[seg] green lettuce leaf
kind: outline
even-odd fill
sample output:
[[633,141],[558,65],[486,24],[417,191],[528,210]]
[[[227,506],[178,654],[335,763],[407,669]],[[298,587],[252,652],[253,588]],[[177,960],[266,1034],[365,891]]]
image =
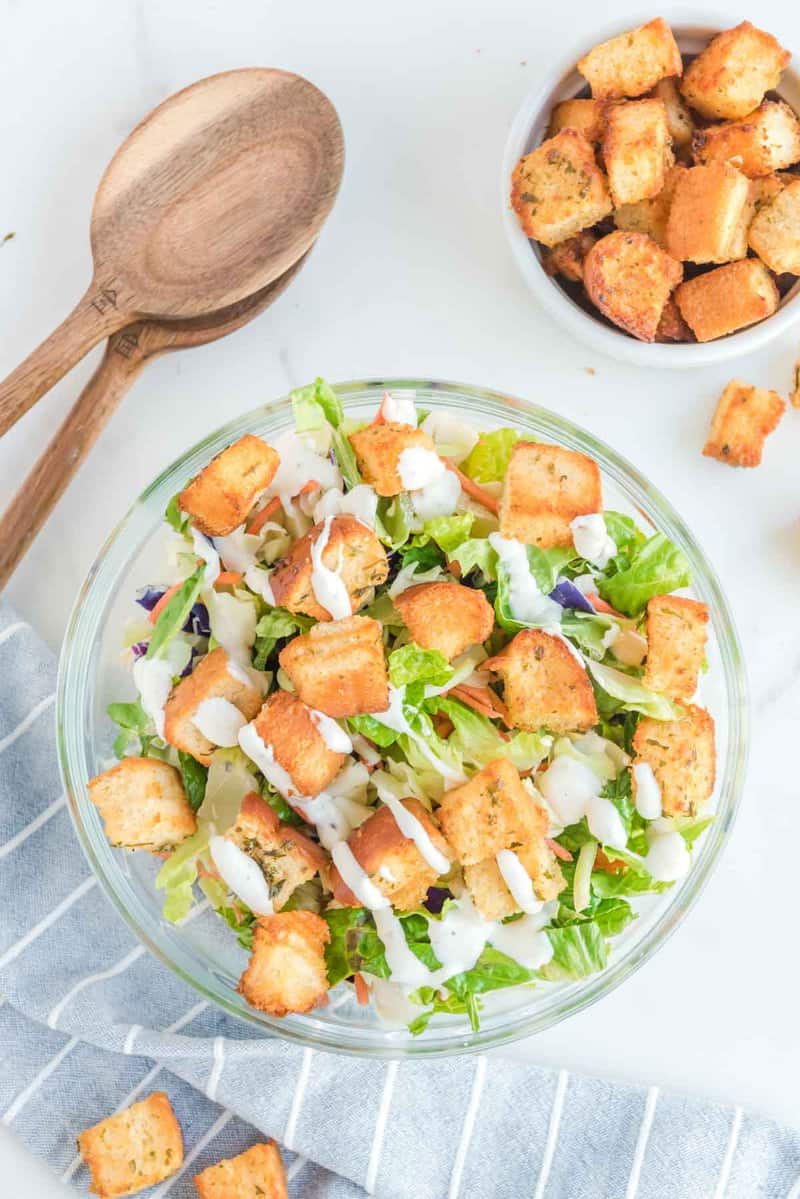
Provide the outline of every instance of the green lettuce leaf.
[[638,616],[645,608],[650,598],[656,595],[667,594],[691,584],[691,571],[688,561],[682,551],[659,531],[633,551],[628,567],[605,579],[598,579],[600,595],[617,610],[629,616]]
[[449,516],[437,517],[425,522],[423,526],[423,535],[435,542],[445,554],[450,554],[459,546],[467,540],[475,520],[474,512],[465,511]]
[[545,930],[553,948],[553,958],[539,973],[549,980],[578,979],[587,977],[605,968],[608,958],[608,950],[604,936],[597,922],[589,920],[560,927],[549,927]]
[[486,993],[534,981],[537,975],[487,943],[474,967],[447,980],[443,985],[449,991],[449,995],[443,997],[437,988],[423,987],[411,994],[412,1001],[428,1006],[426,1010],[408,1025],[409,1031],[414,1035],[419,1035],[427,1026],[433,1016],[439,1013],[468,1015],[473,1031],[478,1031],[480,1024],[480,1007],[479,996]]
[[477,443],[460,467],[463,473],[478,483],[497,482],[503,479],[507,470],[513,448],[519,440],[534,440],[529,437],[520,438],[516,430],[509,428],[503,428],[480,434]]
[[343,420],[343,410],[338,397],[331,387],[319,376],[313,383],[292,391],[290,397],[295,419],[296,428],[299,433],[322,427],[326,422],[334,429],[338,429]]
[[453,676],[453,669],[439,650],[424,650],[414,642],[410,642],[395,650],[389,655],[388,662],[389,677],[393,686],[398,687],[417,682],[422,682],[436,686],[443,686]]
[[506,757],[520,770],[534,769],[547,755],[550,739],[537,733],[519,731],[511,735],[507,741],[502,738],[492,722],[460,702],[446,697],[431,697],[424,705],[427,712],[439,712],[447,716],[453,723],[454,729],[446,743],[449,749],[457,755],[460,764],[465,763],[479,768],[499,757]]
[[114,742],[113,751],[116,757],[121,759],[124,755],[127,748],[135,742],[141,742],[147,729],[151,726],[150,718],[144,711],[139,700],[129,703],[113,703],[108,706],[107,713],[111,719],[119,726],[120,732]]
[[193,811],[197,812],[204,800],[208,774],[208,769],[187,753],[179,750],[179,764],[187,799]]
[[216,878],[204,877],[199,884],[201,889],[218,915],[224,920],[236,935],[240,945],[249,952],[253,949],[254,929],[257,919],[256,915],[237,898],[235,907],[230,900],[230,894],[226,885]]
[[407,493],[404,492],[390,499],[381,496],[378,501],[376,523],[376,531],[381,541],[390,549],[396,549],[408,542],[415,519],[413,505]]
[[256,637],[253,650],[253,666],[259,670],[264,670],[268,659],[279,642],[293,636],[297,633],[307,631],[314,623],[312,618],[290,612],[282,608],[272,608],[261,617],[256,626]]
[[173,637],[182,629],[204,585],[205,564],[201,564],[196,571],[185,580],[160,613],[156,621],[146,654],[147,660],[160,657]]
[[342,428],[334,428],[332,435],[332,447],[341,473],[347,488],[351,489],[363,481],[358,467],[356,456],[348,437]]
[[[379,978],[390,978],[391,972],[385,957],[384,947],[375,927],[371,914],[365,908],[345,908],[328,911],[322,914],[330,929],[330,940],[325,952],[328,980],[331,987],[359,972],[369,973]],[[430,969],[438,969],[440,964],[436,958],[429,939],[427,921],[419,914],[411,913],[400,917],[407,944],[413,953]]]
[[462,577],[466,577],[473,570],[479,570],[487,581],[492,582],[497,579],[497,554],[486,538],[476,538],[466,540],[458,545],[454,550],[448,553],[449,562],[456,562],[461,570]]
[[598,693],[598,707],[604,717],[619,711],[634,711],[658,720],[670,721],[680,719],[684,710],[665,695],[651,691],[639,679],[618,670],[587,658],[587,666]]
[[165,510],[165,519],[175,531],[180,534],[184,534],[190,523],[190,518],[181,511],[179,504],[179,494],[175,494],[169,502]]
[[197,879],[200,858],[208,851],[209,837],[209,827],[205,826],[181,843],[166,860],[156,876],[155,884],[158,889],[165,892],[163,911],[164,918],[174,924],[188,916],[194,901],[193,886]]

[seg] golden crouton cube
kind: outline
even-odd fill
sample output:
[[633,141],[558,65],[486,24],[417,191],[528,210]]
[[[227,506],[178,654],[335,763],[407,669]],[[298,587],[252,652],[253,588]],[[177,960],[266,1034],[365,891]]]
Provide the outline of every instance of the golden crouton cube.
[[774,273],[786,273],[800,275],[800,178],[783,188],[772,201],[761,208],[750,225],[748,236],[749,245]]
[[497,656],[484,663],[485,667],[496,672],[504,682],[504,699],[513,726],[531,731],[543,728],[558,733],[590,729],[598,720],[594,692],[587,672],[562,639],[539,629],[523,629]]
[[670,297],[663,310],[656,333],[655,341],[659,343],[677,342],[681,343],[694,341],[694,336],[686,323],[681,316],[674,299]]
[[646,626],[647,654],[643,679],[644,685],[654,691],[663,693],[677,700],[690,700],[697,688],[698,676],[703,663],[707,638],[709,614],[706,604],[692,599],[669,595],[659,595],[650,599],[647,606]]
[[513,448],[504,481],[500,504],[499,519],[501,536],[545,548],[572,545],[571,521],[577,516],[594,513],[602,510],[602,489],[599,468],[594,460],[578,452],[553,445],[519,441]]
[[578,69],[591,86],[594,99],[637,97],[651,90],[660,79],[673,76],[680,76],[683,68],[681,55],[670,28],[662,18],[657,18],[642,26],[617,36],[594,47],[577,64]]
[[104,822],[105,834],[112,845],[156,853],[171,849],[198,830],[196,817],[187,799],[179,770],[167,763],[153,758],[126,757],[118,764],[89,781],[88,788],[91,800],[98,807]]
[[680,284],[674,297],[681,314],[700,343],[724,336],[768,317],[777,309],[780,297],[776,284],[768,269],[758,259],[750,258],[729,263]]
[[209,536],[224,536],[232,532],[243,523],[253,506],[267,488],[276,474],[280,462],[278,453],[261,439],[251,434],[246,434],[214,458],[179,495],[180,509],[189,514],[199,530]]
[[388,497],[394,496],[406,490],[399,473],[399,462],[401,454],[407,449],[426,449],[435,453],[435,444],[429,435],[421,429],[394,422],[382,422],[368,425],[349,435],[349,439],[357,460],[359,469],[365,481],[373,486],[378,495]]
[[270,580],[276,605],[321,620],[331,620],[331,614],[318,601],[313,588],[312,575],[314,567],[312,550],[328,528],[328,538],[320,556],[323,566],[338,573],[348,591],[352,613],[371,600],[374,588],[387,580],[388,562],[385,549],[373,531],[352,515],[343,514],[334,517],[331,521],[317,524],[304,536],[295,542],[283,562],[273,571]]
[[287,1199],[286,1176],[280,1152],[274,1141],[258,1143],[235,1157],[223,1160],[210,1166],[194,1177],[194,1183],[199,1199]]
[[653,239],[662,249],[666,249],[667,225],[673,197],[678,181],[687,169],[683,164],[676,164],[667,173],[663,186],[657,195],[650,199],[641,200],[635,203],[622,205],[614,211],[614,221],[618,229],[645,234]]
[[683,276],[682,265],[658,246],[653,239],[644,234],[617,230],[598,241],[586,257],[584,272],[584,284],[589,298],[608,319],[638,339],[648,342],[654,341],[663,309],[671,293]]
[[583,134],[572,128],[564,128],[518,162],[512,174],[511,204],[526,235],[550,247],[555,246],[608,216],[613,209],[605,175],[597,164],[593,147]]
[[290,825],[282,823],[268,803],[257,793],[251,792],[243,800],[235,823],[224,836],[250,857],[260,868],[275,909],[279,911],[286,905],[297,887],[313,878],[327,863],[327,856],[316,843]]
[[176,1173],[183,1163],[184,1150],[181,1130],[167,1095],[163,1092],[153,1092],[145,1099],[81,1132],[78,1138],[78,1148],[91,1174],[91,1191],[102,1199],[111,1199],[131,1195],[161,1182]]
[[327,744],[312,711],[298,696],[286,691],[280,690],[270,695],[253,723],[262,740],[271,747],[276,761],[290,776],[299,796],[315,797],[330,784],[345,763],[345,754],[331,750]]
[[800,158],[800,121],[790,107],[782,102],[764,101],[757,109],[742,120],[708,127],[696,131],[693,138],[693,151],[696,162],[725,161],[729,162],[750,178],[768,175],[796,163]]
[[458,583],[432,582],[413,586],[393,599],[394,606],[411,634],[412,640],[424,649],[440,651],[447,660],[452,660],[470,646],[482,643],[490,636],[494,626],[494,613],[483,592]]
[[503,850],[523,846],[536,803],[523,786],[518,771],[508,759],[498,759],[491,762],[466,783],[445,793],[437,813],[443,831],[462,865],[475,865]]
[[673,76],[662,80],[656,85],[651,94],[655,98],[661,100],[665,107],[668,128],[673,146],[679,154],[684,148],[690,149],[694,130],[694,123],[687,107],[682,100],[678,82]]
[[666,249],[675,259],[700,263],[721,263],[746,254],[746,243],[742,254],[733,253],[742,246],[735,244],[743,215],[750,202],[749,182],[743,174],[728,163],[714,162],[707,165],[698,165],[682,171],[676,182],[667,225]]
[[174,688],[165,706],[164,737],[168,743],[189,754],[204,765],[210,764],[215,747],[197,728],[194,720],[205,701],[219,699],[226,700],[239,710],[247,721],[253,718],[261,706],[261,694],[238,666],[232,663],[223,647],[217,647],[197,664],[194,670]]
[[542,257],[542,264],[546,273],[551,276],[559,275],[564,278],[574,282],[583,282],[583,266],[586,255],[597,239],[590,233],[585,231],[545,251]]
[[750,196],[755,214],[759,212],[761,208],[768,204],[790,183],[794,181],[799,177],[788,172],[777,172],[769,175],[750,180]]
[[281,1017],[290,1012],[307,1013],[325,998],[329,989],[325,959],[325,946],[330,942],[330,932],[326,921],[316,914],[305,909],[260,917],[255,925],[252,956],[239,982],[238,990],[250,1005],[275,1017]]
[[712,119],[735,120],[743,118],[759,106],[767,92],[776,88],[782,72],[790,60],[790,53],[782,48],[774,37],[745,21],[734,28],[722,32],[712,39],[707,47],[687,66],[680,89],[691,106],[703,116]]
[[787,405],[776,392],[748,385],[735,379],[727,385],[718,402],[703,454],[733,466],[754,467],[760,465],[765,439],[777,426]]
[[559,103],[553,108],[548,133],[549,139],[565,128],[571,128],[577,130],[590,142],[596,145],[601,141],[605,129],[606,105],[593,99],[570,99]]
[[667,172],[674,163],[664,104],[660,100],[650,98],[611,106],[607,115],[607,123],[602,145],[609,186],[615,207],[654,197],[662,190]]
[[663,815],[668,816],[697,816],[711,795],[714,787],[716,765],[714,727],[713,717],[701,707],[686,705],[684,717],[674,721],[659,721],[646,716],[639,720],[633,740],[635,762],[649,763],[661,791]]
[[355,616],[342,620],[316,624],[308,633],[296,637],[285,646],[279,656],[279,663],[292,682],[300,698],[311,707],[335,718],[386,711],[389,703],[388,677],[380,624],[371,618]]
[[[354,856],[371,881],[395,908],[408,910],[419,906],[425,898],[429,888],[435,885],[440,874],[428,863],[413,840],[407,837],[400,829],[390,808],[384,805],[376,809],[370,817],[349,835],[348,844]],[[415,797],[402,800],[403,807],[419,821],[435,847],[449,861],[454,856],[433,817]],[[330,886],[336,900],[345,906],[362,906],[334,866],[330,872]]]
[[[519,906],[508,888],[498,865],[496,857],[490,857],[479,863],[463,867],[464,880],[478,910],[485,919],[494,921],[503,919],[520,911]],[[567,885],[555,855],[542,838],[518,847],[514,851],[532,881],[535,894],[540,901],[547,902],[556,898]]]

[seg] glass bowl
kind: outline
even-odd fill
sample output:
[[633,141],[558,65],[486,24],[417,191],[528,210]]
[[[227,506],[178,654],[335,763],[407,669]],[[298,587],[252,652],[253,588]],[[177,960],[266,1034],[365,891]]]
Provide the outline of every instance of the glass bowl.
[[262,406],[212,433],[164,471],[140,496],[103,548],[79,594],[68,627],[60,664],[57,719],[60,759],[74,825],[89,862],[110,899],[146,947],[212,1003],[260,1029],[316,1048],[378,1057],[441,1056],[504,1044],[551,1026],[608,994],[656,951],[677,926],[706,883],[732,826],[744,778],[747,737],[746,683],[738,639],[719,583],[688,528],[660,493],[615,452],[563,418],[513,397],[463,385],[422,380],[393,379],[340,384],[335,388],[349,417],[371,417],[384,391],[414,391],[421,409],[457,411],[482,430],[510,424],[538,439],[557,442],[595,457],[603,474],[605,506],[635,514],[642,526],[662,529],[688,556],[694,575],[693,593],[710,609],[709,668],[703,683],[703,700],[717,722],[718,782],[712,802],[718,816],[695,848],[692,870],[683,881],[641,907],[639,918],[614,940],[607,970],[584,980],[536,985],[488,996],[479,1032],[473,1033],[464,1017],[445,1017],[415,1039],[403,1028],[385,1027],[371,1008],[358,1006],[345,985],[332,992],[329,1005],[308,1015],[274,1019],[249,1007],[235,989],[247,957],[228,928],[211,910],[177,928],[161,919],[161,895],[152,884],[159,862],[147,854],[116,851],[106,841],[98,811],[90,801],[86,781],[111,764],[114,729],[105,712],[108,702],[133,696],[132,680],[120,654],[122,633],[137,587],[159,580],[164,562],[160,521],[167,502],[215,454],[248,431],[270,439],[294,423],[288,399]]

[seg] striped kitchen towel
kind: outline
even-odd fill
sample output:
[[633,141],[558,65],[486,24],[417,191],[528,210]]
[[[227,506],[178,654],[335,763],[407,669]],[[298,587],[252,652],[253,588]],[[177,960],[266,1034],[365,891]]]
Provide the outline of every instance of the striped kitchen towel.
[[372,1194],[392,1199],[750,1199],[800,1197],[800,1135],[734,1109],[649,1090],[545,1070],[483,1055],[426,1062],[381,1062],[324,1054],[263,1036],[204,1002],[138,944],[102,894],[74,837],[59,776],[54,743],[54,662],[30,627],[0,605],[0,994],[0,1117],[63,1178],[85,1190],[88,1175],[74,1151],[77,1132],[156,1088],[168,1091],[184,1132],[187,1153],[182,1171],[148,1195],[190,1199],[193,1175],[212,1162],[241,1151],[262,1133],[280,1141],[288,1167],[290,1195],[334,1199]]

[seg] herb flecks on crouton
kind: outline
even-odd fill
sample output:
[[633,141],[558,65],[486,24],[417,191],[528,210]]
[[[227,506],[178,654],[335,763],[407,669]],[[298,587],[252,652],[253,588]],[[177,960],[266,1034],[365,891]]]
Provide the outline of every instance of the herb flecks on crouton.
[[504,682],[504,700],[514,727],[535,731],[543,728],[556,733],[590,729],[598,720],[594,692],[586,670],[560,638],[539,629],[524,629],[497,655],[485,663],[485,667],[496,672]]
[[78,1138],[78,1147],[91,1175],[91,1191],[104,1199],[113,1199],[134,1194],[163,1181],[176,1173],[183,1163],[184,1150],[181,1130],[167,1095],[163,1092],[154,1092],[145,1099],[81,1132]]
[[602,491],[600,473],[596,462],[585,455],[559,446],[519,441],[513,448],[503,484],[499,515],[500,535],[544,548],[572,545],[571,521],[577,516],[597,512],[602,509]]
[[126,757],[117,765],[90,780],[88,787],[91,800],[98,808],[103,819],[106,836],[112,845],[156,853],[170,850],[197,831],[197,821],[186,795],[179,770],[167,763],[153,758]]

